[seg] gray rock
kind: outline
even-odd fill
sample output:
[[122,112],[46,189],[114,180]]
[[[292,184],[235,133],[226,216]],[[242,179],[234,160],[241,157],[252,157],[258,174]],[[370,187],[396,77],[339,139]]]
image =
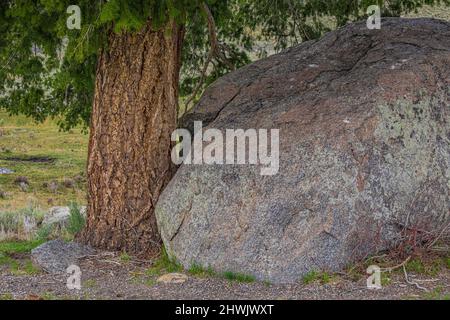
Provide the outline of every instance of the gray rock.
[[307,42],[238,70],[218,80],[207,90],[198,104],[181,122],[190,129],[194,120],[203,120],[208,127],[223,130],[230,128],[280,128],[280,169],[276,176],[261,176],[257,165],[182,165],[159,199],[156,209],[158,224],[166,249],[188,268],[193,262],[222,271],[244,272],[274,282],[294,282],[311,270],[338,270],[355,260],[396,244],[405,225],[429,231],[441,230],[450,220],[450,22],[429,19],[390,19],[383,19],[381,30],[368,30],[365,23],[352,24],[328,34],[320,40]]
[[50,274],[61,274],[66,273],[67,268],[71,265],[75,265],[78,263],[78,259],[84,256],[95,254],[95,250],[87,246],[85,246],[75,242],[65,242],[61,240],[51,240],[32,250],[31,254],[31,258],[34,263]]
[[15,172],[11,170],[6,168],[1,168],[0,166],[0,174],[11,174]]
[[[43,225],[52,225],[56,224],[60,226],[66,226],[68,221],[70,217],[70,208],[68,207],[53,207],[49,209],[48,213],[46,213],[42,222]],[[82,215],[86,216],[86,208],[87,207],[84,206],[80,207],[80,211]]]

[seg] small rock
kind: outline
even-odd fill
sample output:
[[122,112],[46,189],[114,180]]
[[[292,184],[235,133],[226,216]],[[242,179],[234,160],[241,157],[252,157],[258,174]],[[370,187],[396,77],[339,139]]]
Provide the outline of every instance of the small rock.
[[160,276],[157,280],[158,283],[173,284],[177,284],[184,283],[188,278],[185,274],[177,273],[170,273],[168,274],[167,274]]
[[63,186],[66,188],[71,189],[69,188],[74,188],[75,184],[73,180],[69,179],[65,179],[63,182]]
[[15,172],[11,170],[6,168],[1,168],[0,166],[0,174],[11,174]]
[[31,258],[34,263],[50,274],[64,274],[70,265],[75,265],[78,263],[78,259],[84,256],[95,254],[95,250],[87,246],[74,242],[65,242],[61,240],[51,240],[32,250],[31,254]]

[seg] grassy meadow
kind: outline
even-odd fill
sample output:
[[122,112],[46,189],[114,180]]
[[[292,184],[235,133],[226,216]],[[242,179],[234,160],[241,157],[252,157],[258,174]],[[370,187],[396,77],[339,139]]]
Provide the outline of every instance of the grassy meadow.
[[82,204],[86,204],[86,166],[88,135],[82,132],[80,127],[67,132],[61,132],[55,120],[48,120],[43,123],[37,123],[24,116],[9,116],[7,112],[0,108],[0,168],[6,168],[15,172],[11,174],[0,174],[0,212],[13,211],[32,206],[46,211],[49,207],[61,205],[65,206],[72,201]]

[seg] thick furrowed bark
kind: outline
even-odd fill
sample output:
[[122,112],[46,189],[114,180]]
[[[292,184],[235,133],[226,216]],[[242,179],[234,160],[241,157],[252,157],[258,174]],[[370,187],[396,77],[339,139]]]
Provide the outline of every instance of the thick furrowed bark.
[[140,34],[111,34],[108,49],[103,51],[99,59],[91,124],[88,165],[88,214],[86,226],[80,236],[80,240],[96,247],[115,250],[120,250],[147,255],[157,252],[161,243],[154,214],[154,207],[161,192],[172,176],[174,170],[170,156],[172,144],[170,137],[172,132],[176,127],[176,116],[178,93],[178,82],[180,62],[181,28],[173,27],[170,35],[163,30],[153,32],[148,25]]

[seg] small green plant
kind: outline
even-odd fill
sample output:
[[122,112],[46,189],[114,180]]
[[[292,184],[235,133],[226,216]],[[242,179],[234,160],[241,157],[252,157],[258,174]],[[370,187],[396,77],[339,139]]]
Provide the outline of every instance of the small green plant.
[[418,274],[422,274],[431,276],[435,276],[441,271],[443,266],[442,259],[440,258],[436,258],[429,260],[424,261],[420,258],[416,258],[412,260],[411,260],[407,263],[405,267],[408,272],[413,272]]
[[7,265],[9,266],[10,265],[13,263],[14,259],[13,259],[7,255],[6,255],[2,253],[0,253],[0,266]]
[[336,278],[335,275],[331,274],[327,272],[320,272],[316,270],[313,270],[309,272],[302,278],[302,283],[306,285],[317,281],[318,282],[322,284],[327,284],[331,282]]
[[87,279],[89,280],[84,281],[84,286],[87,288],[93,288],[97,286],[97,284],[96,280],[92,279]]
[[13,275],[35,275],[39,273],[41,271],[36,267],[35,267],[31,261],[32,260],[27,260],[23,262],[20,262],[15,260],[14,263],[10,264],[10,270]]
[[327,284],[332,282],[335,278],[335,276],[327,272],[322,272],[321,275],[320,280],[322,284]]
[[39,273],[40,271],[40,269],[35,266],[32,262],[31,260],[27,260],[24,264],[24,266],[23,270],[24,270],[26,274],[30,275],[34,275]]
[[320,273],[319,272],[315,270],[312,270],[305,274],[302,279],[302,283],[306,285],[311,283],[319,279],[320,275]]
[[188,273],[194,276],[201,277],[212,277],[216,275],[216,273],[212,267],[210,265],[208,268],[204,268],[204,267],[197,263],[193,263],[190,267],[188,271]]
[[384,286],[388,286],[392,281],[390,273],[386,272],[382,272],[381,275],[381,284],[384,288]]
[[157,284],[156,280],[153,278],[147,278],[145,281],[145,285],[150,286],[148,287],[152,287]]
[[48,224],[39,228],[36,232],[36,239],[44,242],[50,239],[50,237],[54,229],[54,225],[50,224]]
[[14,300],[14,299],[13,295],[9,293],[4,293],[6,294],[0,294],[0,300]]
[[223,277],[228,280],[230,281],[234,281],[244,283],[251,283],[255,281],[256,280],[254,276],[245,274],[243,273],[236,273],[229,271],[227,271],[223,273]]
[[20,261],[3,254],[0,254],[0,266],[6,266],[9,271],[14,275],[35,275],[39,273],[41,271],[36,267],[35,267],[31,261],[31,260]]
[[76,202],[71,202],[69,206],[70,210],[70,215],[68,223],[67,228],[66,228],[69,233],[74,236],[82,230],[85,224],[85,219],[82,213],[81,214],[81,209]]
[[57,296],[54,294],[50,292],[47,292],[43,293],[40,297],[44,300],[57,300]]
[[450,269],[450,257],[446,257],[448,258],[445,258],[445,264],[448,269]]
[[121,254],[119,258],[122,262],[126,263],[130,262],[132,258],[131,258],[130,254],[129,256],[126,252],[125,252],[121,253]]
[[160,257],[156,260],[152,267],[146,270],[146,275],[151,276],[155,276],[159,275],[163,272],[171,273],[183,271],[183,267],[173,258],[169,257],[164,247],[163,248]]
[[420,259],[416,258],[417,259],[410,260],[406,265],[406,270],[409,272],[414,272],[420,274],[421,274],[425,273],[425,269],[424,265]]

